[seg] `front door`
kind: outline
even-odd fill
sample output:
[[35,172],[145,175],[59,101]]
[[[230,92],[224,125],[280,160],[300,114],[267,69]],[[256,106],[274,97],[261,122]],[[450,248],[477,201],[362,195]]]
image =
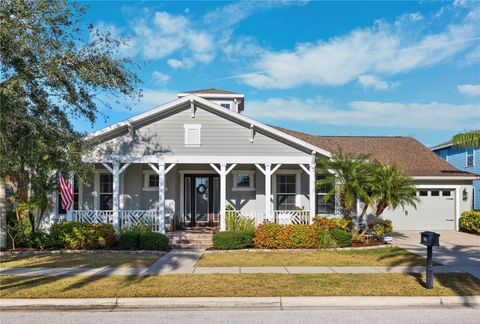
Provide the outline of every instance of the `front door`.
[[219,179],[218,175],[185,175],[185,190],[184,194],[185,200],[185,223],[187,226],[194,227],[215,226],[219,219]]

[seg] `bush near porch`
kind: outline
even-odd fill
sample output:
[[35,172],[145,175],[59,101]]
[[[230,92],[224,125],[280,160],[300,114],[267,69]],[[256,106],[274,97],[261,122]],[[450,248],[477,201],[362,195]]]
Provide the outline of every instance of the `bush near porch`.
[[459,220],[459,224],[461,231],[478,234],[480,234],[480,211],[465,211],[467,212],[463,212]]

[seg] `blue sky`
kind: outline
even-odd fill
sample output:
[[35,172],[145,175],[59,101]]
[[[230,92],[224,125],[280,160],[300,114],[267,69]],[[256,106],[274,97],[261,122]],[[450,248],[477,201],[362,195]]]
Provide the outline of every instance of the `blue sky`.
[[102,31],[127,40],[118,54],[130,56],[140,67],[136,71],[142,80],[143,97],[140,103],[119,102],[110,110],[100,108],[109,119],[99,118],[93,127],[85,121],[77,121],[77,127],[83,131],[94,131],[174,99],[176,92],[214,87],[244,93],[246,97],[244,114],[263,122],[318,135],[391,135],[412,136],[429,146],[449,139],[456,132],[480,128],[480,3],[464,1],[446,2],[359,2],[282,2],[278,1],[248,2],[161,2],[152,1],[134,2],[104,1],[90,2],[86,20]]

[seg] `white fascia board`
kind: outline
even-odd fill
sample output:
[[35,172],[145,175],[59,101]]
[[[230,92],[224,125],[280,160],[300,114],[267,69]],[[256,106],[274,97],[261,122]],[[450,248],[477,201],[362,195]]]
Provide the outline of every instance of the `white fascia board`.
[[433,151],[436,151],[441,149],[446,148],[453,146],[453,144],[452,143],[448,143],[446,144],[440,145],[431,147],[430,149]]
[[413,176],[412,178],[415,180],[473,180],[480,179],[480,176],[476,176],[472,175],[473,176]]
[[181,98],[190,95],[194,95],[198,97],[207,98],[215,98],[224,99],[222,98],[229,99],[240,98],[244,98],[244,95],[242,94],[224,94],[204,93],[197,93],[199,94],[191,93],[179,93],[176,95]]
[[211,109],[220,114],[228,116],[235,120],[239,120],[245,123],[250,128],[252,124],[259,129],[263,130],[279,138],[282,138],[292,143],[312,151],[328,157],[333,155],[328,151],[292,136],[238,113],[228,110],[213,102],[193,94],[190,94],[186,96],[173,101],[118,123],[100,130],[86,137],[87,140],[92,140],[96,137],[103,135],[122,127],[127,127],[136,123],[137,122],[159,113],[163,113],[171,109],[173,109],[192,100],[193,100]]
[[185,155],[149,156],[136,155],[138,156],[127,155],[123,156],[112,155],[110,156],[84,156],[81,161],[88,163],[112,163],[114,160],[122,163],[167,163],[208,164],[213,163],[217,164],[224,163],[228,164],[232,163],[241,164],[247,164],[251,165],[256,163],[261,164],[267,163],[272,164],[291,164],[308,163],[311,158],[307,155],[303,156],[217,156],[213,155],[209,156]]

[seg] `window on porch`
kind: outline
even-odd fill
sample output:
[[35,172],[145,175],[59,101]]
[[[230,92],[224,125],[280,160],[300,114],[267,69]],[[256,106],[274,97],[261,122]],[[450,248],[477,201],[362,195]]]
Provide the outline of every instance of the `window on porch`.
[[[324,184],[326,185],[316,188],[316,215],[330,215],[335,214],[335,197],[333,194],[325,203],[324,198],[329,191],[331,190],[331,186]],[[326,178],[322,175],[317,175],[315,179],[319,180]]]
[[277,199],[276,204],[278,210],[294,210],[296,206],[295,204],[296,192],[296,174],[277,174],[277,190],[276,197]]
[[113,208],[113,175],[109,173],[101,173],[99,176],[99,204],[100,210],[112,210]]
[[[74,199],[73,208],[74,210],[78,210],[79,208],[79,191],[78,178],[76,177],[74,177]],[[61,215],[62,214],[67,214],[67,211],[62,207],[61,200],[61,195],[59,191],[58,193],[57,199],[58,205],[57,214]]]

